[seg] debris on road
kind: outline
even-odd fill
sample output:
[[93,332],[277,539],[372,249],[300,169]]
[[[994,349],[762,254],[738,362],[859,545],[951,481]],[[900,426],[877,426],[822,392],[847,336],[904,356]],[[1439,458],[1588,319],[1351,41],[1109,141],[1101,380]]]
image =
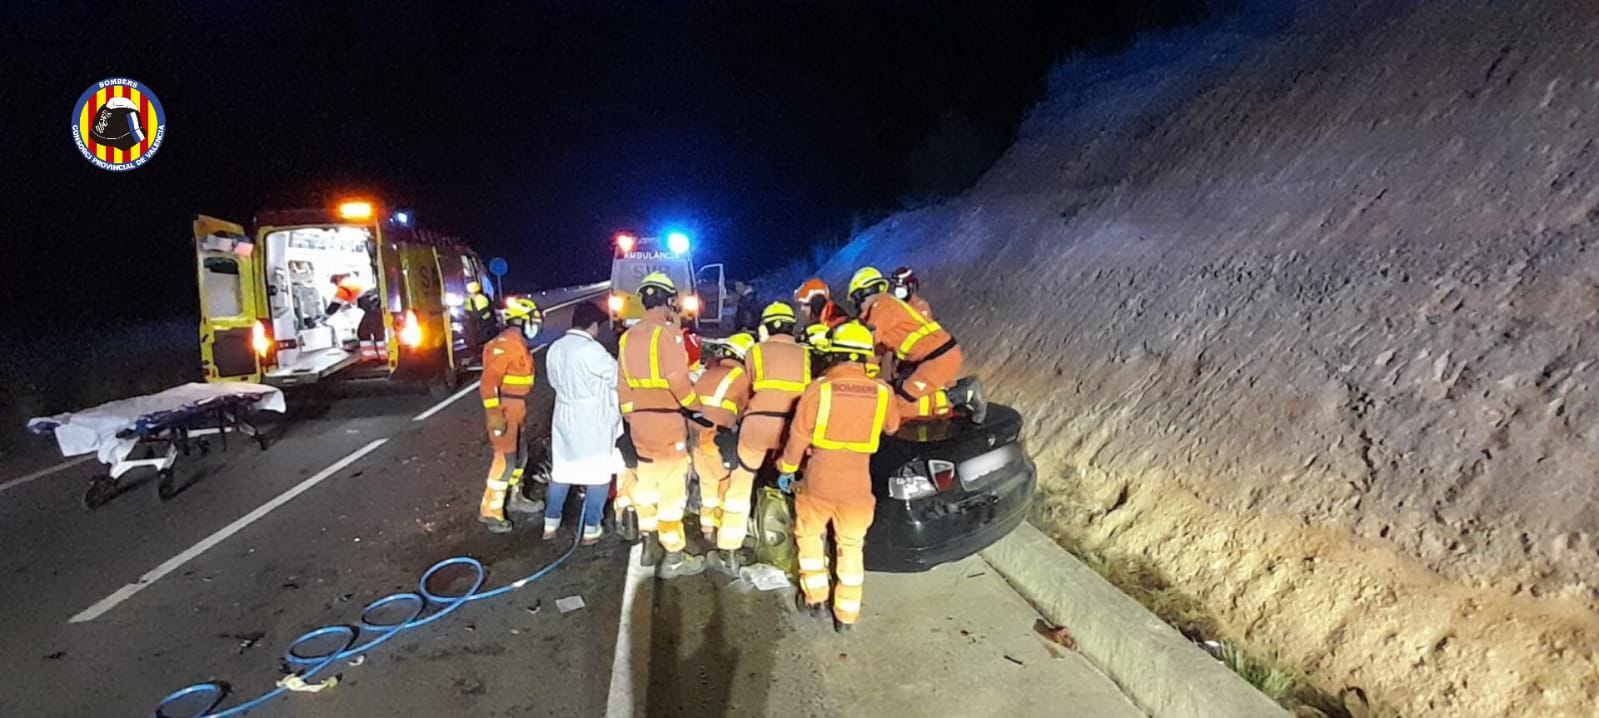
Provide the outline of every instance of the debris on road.
[[540,610],[542,606],[542,601],[538,599],[533,606],[528,606],[524,609],[531,615],[536,615]]
[[1040,618],[1035,621],[1034,630],[1046,639],[1070,650],[1075,650],[1076,646],[1075,640],[1066,627],[1053,625]]
[[792,584],[783,570],[768,564],[754,564],[739,568],[739,577],[736,583],[748,584],[760,591],[768,591],[790,587]]
[[46,660],[59,660],[65,657],[66,653],[65,651],[55,651],[43,657],[45,661]]
[[584,608],[586,604],[580,595],[575,595],[558,599],[557,598],[556,605],[559,611],[563,614]]
[[238,654],[242,655],[244,651],[252,647],[265,636],[265,631],[253,631],[241,633],[229,633],[219,634],[218,637],[236,640],[239,642]]
[[358,667],[364,664],[366,658],[366,654],[361,654],[352,659],[347,664],[352,667]]
[[1003,657],[1008,661],[1016,665],[1021,666],[1025,665],[1023,661],[1007,654],[1003,654]]

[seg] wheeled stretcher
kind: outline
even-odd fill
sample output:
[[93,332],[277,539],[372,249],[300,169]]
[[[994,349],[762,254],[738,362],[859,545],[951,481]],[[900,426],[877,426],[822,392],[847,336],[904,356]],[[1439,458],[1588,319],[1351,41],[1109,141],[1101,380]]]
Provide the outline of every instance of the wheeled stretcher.
[[268,440],[250,419],[254,411],[284,412],[286,407],[282,391],[268,385],[237,383],[189,383],[153,394],[106,403],[89,409],[29,420],[29,432],[54,436],[64,457],[93,453],[108,467],[107,474],[92,479],[82,501],[87,508],[95,509],[119,493],[119,479],[135,469],[149,468],[158,472],[158,492],[163,500],[177,494],[173,468],[180,456],[210,452],[210,437],[217,437],[225,451],[230,432],[250,438],[264,451]]

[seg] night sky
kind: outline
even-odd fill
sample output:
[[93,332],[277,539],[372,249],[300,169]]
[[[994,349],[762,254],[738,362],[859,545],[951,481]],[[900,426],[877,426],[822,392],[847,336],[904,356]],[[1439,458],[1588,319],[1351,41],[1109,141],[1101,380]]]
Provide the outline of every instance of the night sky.
[[[1005,147],[1051,65],[1066,53],[1087,48],[1112,49],[1138,30],[1196,19],[1208,3],[1144,0],[1121,2],[624,2],[370,3],[342,10],[331,3],[213,2],[108,3],[18,2],[0,12],[0,158],[1,314],[6,329],[182,316],[196,307],[188,217],[199,212],[247,222],[259,208],[322,206],[341,193],[362,191],[414,210],[422,223],[462,235],[484,255],[509,258],[514,290],[598,280],[608,274],[609,235],[618,228],[649,231],[670,222],[694,228],[703,261],[726,260],[732,276],[751,276],[915,200],[959,190]],[[68,133],[74,100],[91,84],[107,77],[132,77],[158,94],[168,116],[165,143],[147,166],[123,174],[95,169],[79,156]]]

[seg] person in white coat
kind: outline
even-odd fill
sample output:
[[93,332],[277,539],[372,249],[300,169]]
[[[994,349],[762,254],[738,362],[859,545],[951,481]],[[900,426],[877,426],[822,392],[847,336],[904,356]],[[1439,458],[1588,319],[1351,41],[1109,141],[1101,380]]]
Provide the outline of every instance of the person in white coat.
[[603,532],[601,522],[611,482],[623,463],[615,444],[623,431],[617,393],[618,363],[596,339],[608,317],[603,309],[587,301],[574,306],[572,327],[549,348],[546,362],[549,381],[556,394],[552,424],[551,458],[552,464],[545,511],[544,538],[551,539],[560,527],[565,501],[572,486],[583,486],[582,528],[584,545],[597,544]]

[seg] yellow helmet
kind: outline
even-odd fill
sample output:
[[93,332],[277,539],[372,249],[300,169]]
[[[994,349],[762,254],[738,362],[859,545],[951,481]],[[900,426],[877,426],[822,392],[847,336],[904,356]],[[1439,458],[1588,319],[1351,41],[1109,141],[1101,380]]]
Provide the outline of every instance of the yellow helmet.
[[829,339],[828,351],[836,353],[861,353],[869,356],[874,353],[874,340],[872,331],[862,324],[856,321],[849,321],[834,329]]
[[849,297],[858,303],[866,296],[873,292],[869,290],[881,291],[889,287],[889,281],[876,267],[866,266],[856,271],[849,282],[848,289]]
[[755,344],[756,340],[754,336],[746,332],[740,332],[730,336],[722,343],[729,354],[738,359],[743,359],[747,353]]
[[797,317],[794,309],[789,304],[782,302],[773,302],[766,307],[761,316],[761,325],[777,322],[786,322],[792,324],[797,322]]
[[826,351],[830,343],[829,334],[830,328],[825,323],[813,323],[805,328],[804,332],[806,344],[818,350]]
[[476,281],[470,281],[466,284],[465,288],[468,293],[475,294],[480,293],[482,290],[481,284]]
[[526,322],[542,323],[542,312],[533,300],[522,297],[512,297],[507,299],[502,314],[506,321],[521,319]]
[[652,272],[644,277],[638,287],[637,292],[641,303],[647,310],[666,304],[677,295],[677,288],[671,278],[663,272]]

